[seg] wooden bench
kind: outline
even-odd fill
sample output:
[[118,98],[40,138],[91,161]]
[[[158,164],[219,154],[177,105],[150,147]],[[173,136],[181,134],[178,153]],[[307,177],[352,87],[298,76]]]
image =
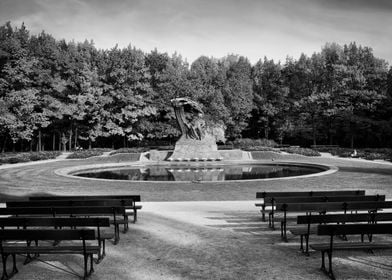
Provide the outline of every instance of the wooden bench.
[[110,222],[114,227],[114,244],[118,243],[120,239],[119,230],[119,225],[127,223],[126,219],[119,219],[118,216],[124,216],[125,212],[125,207],[121,206],[117,206],[109,207],[108,206],[96,207],[91,206],[89,207],[33,207],[29,208],[25,207],[16,207],[0,208],[0,216],[14,216],[18,217],[22,216],[34,217],[32,216],[39,217],[45,216],[54,217],[83,217],[100,216],[112,218]]
[[[129,200],[121,200],[108,199],[104,200],[45,200],[11,201],[7,201],[5,206],[9,208],[20,207],[79,207],[91,207],[89,206],[98,207],[111,207],[122,206],[126,208],[129,207],[133,207],[134,203],[133,200],[127,199]],[[129,228],[128,221],[128,216],[125,211],[124,218],[125,221],[124,226],[124,232],[127,232]]]
[[[334,243],[334,235],[362,235],[369,234],[373,235],[378,234],[392,234],[392,223],[381,223],[379,224],[355,224],[333,225],[319,225],[317,229],[317,234],[319,235],[330,236],[330,243],[311,244],[310,247],[315,250],[321,252],[322,263],[321,264],[321,270],[328,275],[331,279],[335,279],[335,277],[332,268],[332,255],[333,251],[351,250],[379,250],[392,249],[392,242],[370,242],[366,243],[362,242],[346,242]],[[329,264],[328,266],[328,271],[325,266],[325,254],[327,254]]]
[[[134,201],[132,205],[126,205],[127,209],[126,213],[128,214],[132,214],[133,216],[133,222],[135,223],[137,220],[137,211],[142,209],[141,205],[136,204],[137,202],[141,202],[141,196],[139,195],[80,195],[76,196],[74,195],[70,196],[64,195],[66,196],[33,196],[29,197],[29,200],[108,200],[106,199],[124,201],[130,200]],[[132,212],[131,213],[128,209],[132,210]]]
[[[100,249],[98,245],[90,245],[85,242],[88,240],[96,240],[95,231],[93,230],[70,230],[38,229],[5,229],[0,231],[0,251],[2,258],[3,270],[2,279],[8,279],[18,272],[16,265],[16,255],[25,254],[32,254],[36,255],[47,254],[55,254],[59,255],[70,254],[76,254],[83,255],[84,261],[84,270],[83,279],[86,279],[94,271],[93,264],[93,255],[99,253]],[[48,241],[50,240],[65,240],[78,242],[67,245],[56,246],[39,244],[39,241]],[[9,274],[7,271],[7,260],[9,256],[12,256],[13,262],[12,272]],[[27,241],[25,246],[20,244],[21,243],[9,242],[6,241]],[[88,261],[90,258],[90,268],[88,268]],[[79,276],[72,271],[67,271],[70,273]],[[30,241],[35,241],[34,243]]]
[[328,212],[340,212],[347,213],[347,211],[363,211],[374,212],[378,211],[382,209],[392,208],[392,201],[388,201],[370,202],[367,201],[363,202],[353,201],[355,202],[335,202],[313,203],[277,203],[276,209],[283,212],[283,218],[281,221],[281,235],[283,240],[287,241],[287,212],[293,212],[306,213],[308,214],[313,212],[321,214],[324,214]]
[[[297,224],[302,225],[307,225],[304,227],[291,229],[290,232],[294,235],[300,236],[300,250],[304,253],[308,255],[309,249],[309,238],[311,234],[316,234],[318,229],[311,226],[314,224],[328,224],[332,223],[339,224],[365,222],[371,223],[375,223],[381,221],[392,221],[392,213],[383,213],[377,212],[375,213],[347,214],[338,214],[316,215],[309,215],[297,216]],[[305,249],[303,242],[305,239]]]
[[261,203],[256,203],[255,206],[263,208],[261,210],[262,216],[262,220],[265,221],[265,207],[271,204],[271,199],[279,197],[301,197],[324,196],[351,196],[358,195],[362,196],[365,195],[365,190],[343,190],[339,191],[306,191],[284,192],[256,192],[256,199],[261,199],[265,200]]
[[276,203],[307,203],[330,202],[338,202],[361,201],[367,201],[372,202],[381,201],[385,201],[385,195],[380,195],[371,195],[365,196],[367,195],[343,196],[323,196],[301,197],[283,197],[271,198],[271,210],[269,214],[269,226],[274,228],[274,207]]
[[115,238],[113,233],[102,232],[100,228],[106,227],[110,227],[109,218],[62,218],[40,217],[9,217],[7,218],[0,218],[0,227],[3,229],[10,228],[21,228],[26,229],[32,227],[52,227],[55,229],[60,229],[64,227],[70,227],[74,229],[82,227],[96,227],[96,235],[100,249],[97,260],[98,264],[105,256],[105,240]]

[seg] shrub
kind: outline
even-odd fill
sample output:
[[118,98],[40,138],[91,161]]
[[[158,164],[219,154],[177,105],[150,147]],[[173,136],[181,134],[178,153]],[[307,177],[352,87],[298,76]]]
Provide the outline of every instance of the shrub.
[[112,155],[122,153],[140,153],[145,152],[151,150],[147,147],[134,147],[132,148],[121,148],[117,150],[111,152],[110,155]]
[[81,150],[75,151],[66,158],[71,159],[82,159],[91,157],[95,156],[99,156],[103,154],[104,150],[100,149],[93,149],[89,150]]
[[249,147],[244,148],[245,151],[277,151],[279,150],[271,147],[263,146],[251,146]]
[[369,160],[386,159],[386,155],[381,153],[365,153],[363,157],[364,158],[368,160]]
[[282,151],[293,154],[298,154],[306,156],[321,156],[321,154],[319,152],[312,149],[307,148],[293,147],[289,147],[287,148],[281,148],[281,152]]
[[0,163],[12,163],[10,164],[16,163],[34,161],[50,159],[54,159],[62,153],[55,151],[43,151],[41,152],[36,152],[16,153],[9,153],[1,154],[0,159]]
[[232,150],[234,148],[233,144],[227,144],[223,145],[218,145],[218,150]]
[[234,141],[233,140],[233,144],[236,148],[247,149],[248,149],[252,147],[258,147],[262,146],[264,147],[268,147],[272,148],[277,146],[277,144],[274,140],[266,139],[257,139],[241,138],[243,139],[238,139]]
[[53,159],[60,155],[61,153],[62,152],[54,151],[42,151],[44,152],[40,152],[30,153],[30,160],[33,161],[44,160],[49,159]]

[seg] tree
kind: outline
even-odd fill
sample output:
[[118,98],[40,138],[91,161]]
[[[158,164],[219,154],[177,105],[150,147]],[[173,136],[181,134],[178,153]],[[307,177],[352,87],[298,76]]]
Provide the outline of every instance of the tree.
[[229,116],[225,123],[227,127],[227,136],[232,139],[240,137],[242,132],[247,126],[251,111],[253,109],[252,94],[251,65],[245,57],[239,57],[235,59],[231,56],[222,59],[221,64],[227,69],[225,83],[222,91],[225,106],[228,110]]
[[211,59],[204,56],[200,57],[192,63],[190,71],[190,76],[193,93],[192,94],[192,98],[202,104],[207,122],[210,127],[213,127],[217,125],[224,125],[224,121],[228,118],[229,114],[224,102],[224,98],[222,93],[225,82],[225,69],[219,65],[217,60]]
[[[277,137],[279,133],[282,138],[283,136],[283,127],[287,127],[289,120],[287,113],[289,110],[289,104],[287,99],[288,95],[288,88],[283,83],[282,71],[280,63],[276,64],[271,60],[264,58],[264,61],[259,60],[253,68],[253,92],[255,108],[253,112],[253,121],[251,122],[252,128],[258,132],[257,136],[262,136],[269,140],[271,131],[275,132]],[[261,126],[263,134],[256,128]],[[278,134],[278,128],[280,131]]]

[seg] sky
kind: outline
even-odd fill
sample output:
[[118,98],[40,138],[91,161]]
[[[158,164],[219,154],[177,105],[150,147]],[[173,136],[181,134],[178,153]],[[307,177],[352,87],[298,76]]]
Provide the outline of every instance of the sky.
[[343,45],[352,42],[373,48],[375,56],[384,59],[392,65],[392,0],[386,0],[0,0],[0,25],[4,24],[8,21],[18,27],[24,22],[31,34],[37,34],[44,30],[56,38],[77,41],[92,40],[97,48],[109,49],[115,46],[126,47],[130,45],[148,52],[156,48],[160,52],[166,52],[171,55],[176,52],[190,63],[202,55],[218,58],[231,54],[246,56],[252,64],[265,57],[284,62],[287,56],[297,59],[303,53],[310,55],[321,50],[326,43],[333,42]]

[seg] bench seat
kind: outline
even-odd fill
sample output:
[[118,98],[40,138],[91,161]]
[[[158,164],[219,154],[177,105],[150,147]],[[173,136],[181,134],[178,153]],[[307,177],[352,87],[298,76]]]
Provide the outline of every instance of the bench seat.
[[[392,243],[390,242],[341,242],[339,243],[334,243],[333,246],[333,250],[365,250],[388,249],[392,249]],[[310,246],[313,250],[320,251],[326,251],[330,250],[330,243],[319,243],[315,244],[311,244]]]
[[[14,254],[84,254],[83,246],[71,245],[66,245],[56,246],[50,245],[38,246],[34,246],[18,245],[20,244],[12,246],[6,246],[8,245],[3,246],[3,253]],[[98,254],[101,246],[95,245],[88,245],[84,248],[86,248],[86,254]]]

